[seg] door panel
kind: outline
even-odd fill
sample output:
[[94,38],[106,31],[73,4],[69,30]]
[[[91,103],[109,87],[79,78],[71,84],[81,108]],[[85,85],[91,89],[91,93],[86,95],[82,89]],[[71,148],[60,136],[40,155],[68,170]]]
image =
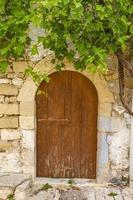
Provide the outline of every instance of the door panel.
[[42,94],[40,95],[36,95],[37,123],[37,141],[36,139],[37,147],[37,176],[39,177],[82,178],[96,178],[96,159],[97,137],[97,111],[98,99],[96,90],[93,84],[87,78],[77,72],[67,71],[57,72],[50,75],[51,79],[49,83],[41,82],[40,89],[45,91],[47,95]]

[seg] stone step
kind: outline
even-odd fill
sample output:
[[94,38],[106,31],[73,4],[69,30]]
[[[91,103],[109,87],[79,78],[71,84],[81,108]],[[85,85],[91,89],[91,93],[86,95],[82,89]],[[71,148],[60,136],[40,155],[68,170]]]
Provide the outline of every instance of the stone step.
[[7,198],[9,194],[10,195],[13,195],[13,200],[133,200],[133,189],[132,189],[128,187],[119,188],[121,187],[104,186],[100,186],[98,183],[96,186],[96,184],[88,186],[80,186],[76,184],[70,185],[71,184],[63,185],[58,185],[52,184],[54,185],[49,185],[48,189],[45,184],[33,184],[30,177],[29,176],[25,176],[21,174],[16,174],[8,175],[4,174],[6,175],[0,176],[0,200],[11,200],[11,198]]

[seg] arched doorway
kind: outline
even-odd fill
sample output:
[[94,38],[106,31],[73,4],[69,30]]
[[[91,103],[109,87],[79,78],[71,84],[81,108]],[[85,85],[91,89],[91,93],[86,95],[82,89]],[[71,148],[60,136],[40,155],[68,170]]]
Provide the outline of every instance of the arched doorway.
[[65,178],[85,178],[96,179],[96,162],[97,140],[97,113],[98,101],[97,92],[94,86],[91,81],[81,74],[77,72],[69,71],[64,71],[62,72],[56,72],[50,75],[51,79],[49,83],[42,82],[39,89],[45,91],[45,96],[44,94],[36,95],[37,126],[37,135],[36,146],[37,150],[36,157],[36,173],[37,177]]

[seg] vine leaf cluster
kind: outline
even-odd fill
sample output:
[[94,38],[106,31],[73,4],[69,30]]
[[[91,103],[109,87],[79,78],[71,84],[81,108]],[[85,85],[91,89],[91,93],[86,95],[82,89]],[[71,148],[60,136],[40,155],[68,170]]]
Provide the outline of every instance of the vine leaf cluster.
[[[31,68],[33,69],[36,63],[30,64],[30,57],[28,53],[30,48],[30,54],[38,54],[38,46],[42,45],[44,49],[47,49],[53,52],[54,57],[52,61],[57,70],[61,71],[65,66],[63,61],[66,58],[73,63],[75,68],[80,71],[85,70],[92,73],[98,72],[101,73],[106,73],[108,68],[106,61],[109,54],[116,54],[119,63],[118,70],[119,77],[120,99],[123,106],[125,107],[129,114],[133,115],[133,113],[125,100],[125,69],[129,74],[132,79],[133,77],[133,66],[125,57],[125,53],[130,45],[130,52],[133,47],[133,1],[131,0],[74,0],[17,0],[1,0],[0,3],[0,72],[5,73],[9,64],[13,69],[13,61],[22,58],[27,61],[30,67],[28,71],[36,81],[44,80],[48,81],[46,75],[39,74],[35,74]],[[30,29],[29,31],[30,24],[33,24],[43,30],[44,30],[44,34],[40,35],[40,33],[34,42],[29,35]]]

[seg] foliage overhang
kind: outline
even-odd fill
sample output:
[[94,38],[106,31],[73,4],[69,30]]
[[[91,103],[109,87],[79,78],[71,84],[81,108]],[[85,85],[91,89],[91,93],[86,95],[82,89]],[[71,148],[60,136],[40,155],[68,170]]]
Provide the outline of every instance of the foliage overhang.
[[[123,54],[129,47],[131,52],[133,41],[133,0],[58,0],[5,0],[1,0],[0,3],[0,71],[5,72],[8,65],[12,65],[12,60],[22,57],[27,60],[29,59],[27,52],[32,43],[31,54],[37,54],[38,50],[38,45],[42,44],[44,48],[48,49],[54,52],[55,57],[52,61],[56,65],[57,70],[61,70],[64,66],[63,60],[66,58],[73,62],[76,69],[79,70],[87,70],[91,72],[101,71],[102,72],[107,70],[106,61],[107,57],[110,53],[114,53],[118,56],[119,65],[118,70],[119,74],[120,92],[120,98],[123,105],[128,111],[129,113],[133,115],[132,111],[126,106],[124,99],[124,67],[133,77],[133,67],[130,63],[126,61]],[[32,23],[46,31],[39,37],[38,35],[38,39],[34,45],[29,36],[29,24]]]

